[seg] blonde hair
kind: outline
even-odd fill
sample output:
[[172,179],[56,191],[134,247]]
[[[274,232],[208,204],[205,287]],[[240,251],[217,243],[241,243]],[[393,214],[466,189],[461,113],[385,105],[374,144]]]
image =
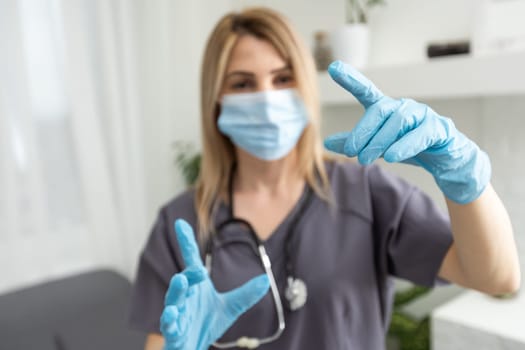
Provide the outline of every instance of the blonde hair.
[[202,157],[200,173],[196,185],[196,207],[199,229],[199,240],[203,243],[214,230],[213,219],[221,194],[225,194],[228,189],[228,181],[235,158],[235,152],[231,141],[218,130],[217,121],[219,110],[218,99],[223,85],[224,77],[233,47],[241,35],[251,35],[266,40],[274,46],[282,57],[291,67],[297,84],[297,88],[303,99],[309,115],[309,123],[297,144],[299,170],[318,196],[330,202],[331,196],[330,187],[324,164],[325,157],[320,134],[320,110],[315,67],[312,56],[286,18],[274,11],[266,8],[250,8],[237,13],[230,13],[221,18],[208,39],[201,69],[201,109]]

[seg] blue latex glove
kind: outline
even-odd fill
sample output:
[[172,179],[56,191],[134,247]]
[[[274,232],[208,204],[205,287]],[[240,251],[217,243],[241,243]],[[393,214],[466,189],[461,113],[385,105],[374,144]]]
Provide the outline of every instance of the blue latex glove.
[[388,162],[401,162],[421,166],[431,173],[443,193],[450,199],[461,204],[466,204],[476,199],[483,191],[490,180],[491,168],[489,158],[477,145],[456,129],[452,121],[439,115],[428,106],[410,99],[396,100],[384,95],[375,85],[359,72],[349,65],[336,60],[329,66],[328,71],[332,78],[340,85],[355,96],[365,109],[364,115],[352,131],[335,134],[325,139],[325,147],[332,151],[352,157],[357,156],[360,164],[370,164],[381,156]]
[[165,298],[165,306],[161,318],[161,331],[165,339],[165,350],[202,350],[207,349],[234,323],[237,318],[260,300],[267,292],[270,287],[267,275],[261,275],[252,279],[242,286],[226,293],[218,293],[215,288],[201,260],[198,247],[191,226],[185,221],[180,219],[175,222],[175,228],[178,240],[186,267],[184,271],[173,276]]

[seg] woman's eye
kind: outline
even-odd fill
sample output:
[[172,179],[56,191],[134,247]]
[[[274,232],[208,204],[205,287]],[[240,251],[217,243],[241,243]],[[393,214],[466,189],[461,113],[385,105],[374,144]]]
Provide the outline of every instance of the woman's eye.
[[241,81],[231,84],[231,89],[234,90],[243,90],[251,88],[253,84],[250,83],[252,82],[246,81]]
[[293,83],[294,79],[293,80],[293,76],[289,75],[281,75],[283,76],[278,76],[276,79],[276,84],[281,85],[287,85]]

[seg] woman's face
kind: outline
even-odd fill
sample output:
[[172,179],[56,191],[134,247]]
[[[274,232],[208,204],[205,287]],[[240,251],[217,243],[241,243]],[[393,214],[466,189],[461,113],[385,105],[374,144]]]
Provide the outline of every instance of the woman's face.
[[275,47],[266,40],[259,39],[251,35],[242,35],[239,38],[232,51],[229,64],[226,70],[225,78],[221,93],[221,97],[225,94],[230,94],[254,92],[290,88],[295,87],[296,84],[292,70],[288,63],[281,57]]

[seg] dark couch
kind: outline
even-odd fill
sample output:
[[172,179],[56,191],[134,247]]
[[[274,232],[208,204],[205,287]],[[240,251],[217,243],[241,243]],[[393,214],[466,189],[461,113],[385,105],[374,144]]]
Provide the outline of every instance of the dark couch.
[[106,350],[134,350],[143,349],[145,336],[128,329],[126,324],[131,285],[129,281],[115,272],[107,270],[98,270],[38,285],[6,294],[0,296],[0,349],[4,350],[82,350],[86,349]]

